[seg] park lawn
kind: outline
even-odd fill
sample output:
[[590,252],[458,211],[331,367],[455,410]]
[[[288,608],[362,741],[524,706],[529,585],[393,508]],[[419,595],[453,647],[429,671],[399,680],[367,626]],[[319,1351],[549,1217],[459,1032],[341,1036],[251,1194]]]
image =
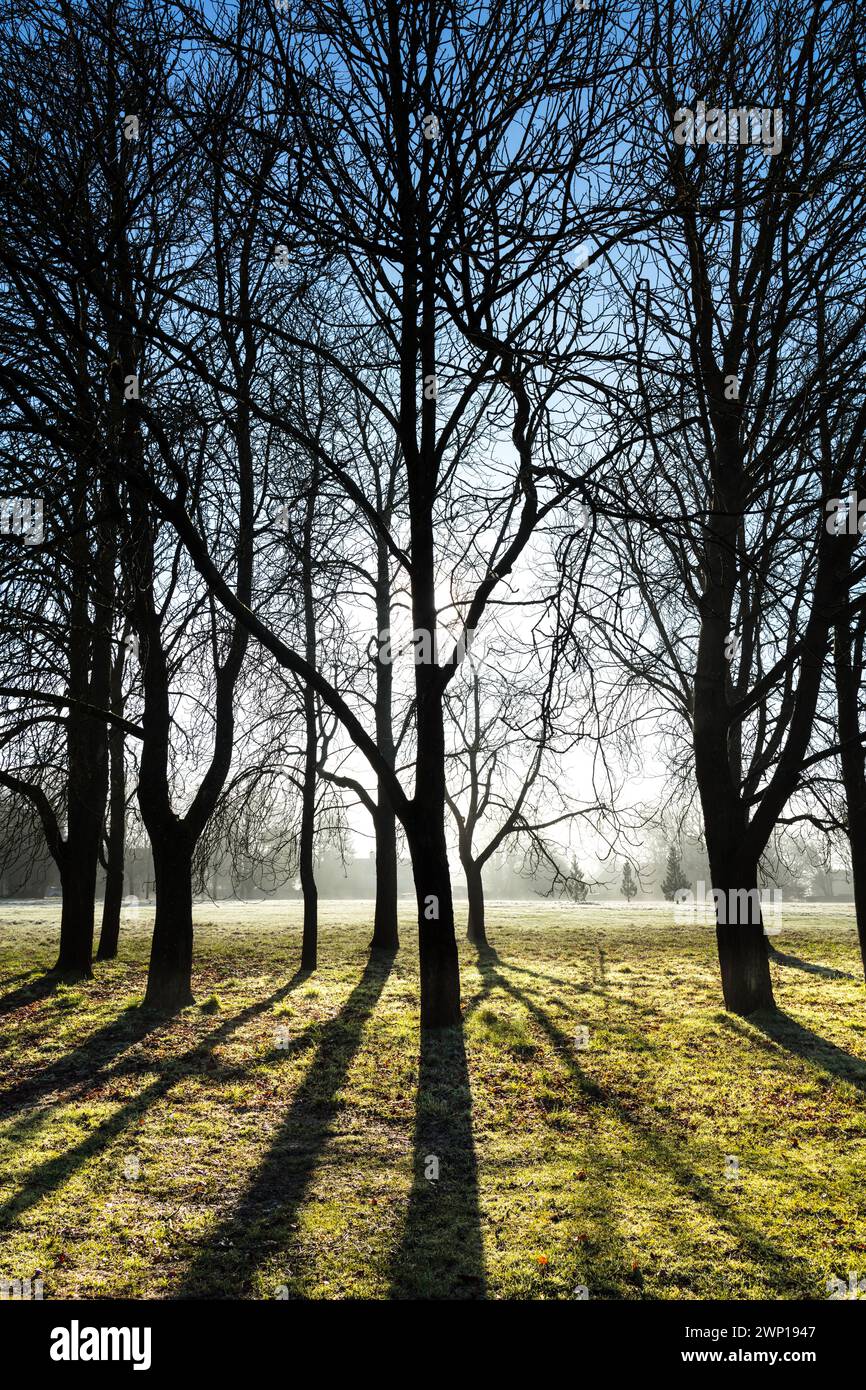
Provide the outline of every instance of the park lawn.
[[482,957],[461,941],[464,1027],[427,1041],[419,1058],[417,957],[407,901],[403,948],[393,962],[368,963],[371,904],[323,903],[319,971],[299,976],[300,909],[298,903],[204,904],[197,908],[196,1005],[169,1022],[141,1014],[150,912],[125,920],[119,961],[98,967],[93,983],[45,991],[41,974],[54,957],[59,913],[56,905],[5,906],[0,924],[0,1280],[42,1277],[45,1298],[163,1297],[296,1298],[475,1297],[592,1299],[827,1298],[827,1279],[866,1272],[866,1003],[851,908],[787,907],[772,969],[780,1013],[743,1020],[724,1014],[711,929],[673,925],[670,906],[491,904],[488,927],[495,953]]

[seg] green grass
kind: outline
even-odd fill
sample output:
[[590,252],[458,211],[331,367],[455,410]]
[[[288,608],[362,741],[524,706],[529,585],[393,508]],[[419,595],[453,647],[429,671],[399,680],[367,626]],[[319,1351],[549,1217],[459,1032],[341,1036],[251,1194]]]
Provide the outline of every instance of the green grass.
[[[46,1297],[432,1297],[571,1298],[582,1284],[593,1298],[827,1298],[826,1279],[866,1270],[866,1005],[851,910],[787,909],[772,968],[780,1014],[741,1021],[722,1010],[712,931],[673,925],[665,910],[510,904],[490,908],[489,931],[497,956],[485,959],[461,942],[464,1026],[418,1046],[417,958],[408,917],[403,948],[390,969],[368,965],[370,905],[323,904],[319,972],[299,976],[300,913],[296,903],[197,908],[196,1004],[170,1023],[140,1015],[151,916],[124,923],[119,961],[98,967],[92,984],[44,991],[39,984],[56,946],[57,907],[7,908],[0,926],[0,1279],[42,1277]],[[738,1177],[725,1175],[728,1154],[739,1160]],[[589,1046],[576,1045],[580,1027],[589,1029]]]

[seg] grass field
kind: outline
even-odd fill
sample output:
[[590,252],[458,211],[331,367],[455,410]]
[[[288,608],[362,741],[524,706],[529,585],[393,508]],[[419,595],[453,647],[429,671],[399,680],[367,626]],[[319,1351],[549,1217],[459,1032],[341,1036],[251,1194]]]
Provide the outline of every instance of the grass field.
[[196,1004],[170,1023],[140,1014],[151,914],[124,923],[120,956],[86,986],[46,989],[41,977],[56,948],[58,909],[52,905],[5,907],[0,929],[0,1279],[42,1277],[45,1297],[440,1297],[547,1298],[654,1299],[827,1297],[827,1278],[866,1273],[866,1002],[851,909],[787,908],[772,967],[780,1013],[743,1021],[722,1011],[712,931],[672,925],[670,908],[491,904],[488,927],[495,953],[482,958],[461,942],[464,1032],[426,1042],[419,1058],[417,960],[407,906],[403,948],[390,967],[368,962],[371,904],[323,903],[320,970],[299,976],[300,909],[296,903],[202,905],[197,911]]

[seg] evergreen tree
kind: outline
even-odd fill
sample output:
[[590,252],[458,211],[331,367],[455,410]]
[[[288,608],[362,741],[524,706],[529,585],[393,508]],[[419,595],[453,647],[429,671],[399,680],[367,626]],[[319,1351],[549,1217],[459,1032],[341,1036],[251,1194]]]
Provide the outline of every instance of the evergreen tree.
[[573,901],[585,904],[588,894],[589,886],[577,862],[576,856],[572,855],[571,863],[566,891]]
[[673,900],[675,893],[680,889],[689,887],[689,882],[684,873],[681,861],[679,846],[671,845],[668,852],[665,876],[661,885],[662,891],[666,899]]
[[621,890],[625,898],[629,901],[638,894],[638,886],[630,862],[626,860],[624,868],[621,886]]

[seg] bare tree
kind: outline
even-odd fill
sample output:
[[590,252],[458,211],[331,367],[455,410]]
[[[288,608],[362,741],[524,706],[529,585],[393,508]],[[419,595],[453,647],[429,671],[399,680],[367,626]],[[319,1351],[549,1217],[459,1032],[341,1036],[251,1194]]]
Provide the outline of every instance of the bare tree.
[[[404,543],[388,528],[386,540],[410,587],[413,625],[429,656],[415,665],[414,788],[410,796],[344,696],[233,595],[177,498],[151,488],[149,495],[178,529],[213,593],[288,667],[310,681],[372,764],[406,833],[413,864],[419,920],[423,1026],[441,1026],[459,1021],[459,981],[445,825],[444,692],[458,665],[466,633],[480,624],[491,595],[513,569],[538,524],[578,485],[557,477],[549,466],[550,404],[575,374],[584,303],[580,264],[567,258],[593,227],[610,235],[611,209],[604,196],[593,196],[592,178],[617,146],[624,40],[605,3],[578,17],[567,8],[539,27],[535,7],[521,3],[484,13],[449,4],[438,13],[365,3],[350,10],[314,2],[274,16],[272,29],[246,28],[244,16],[217,16],[205,38],[217,51],[234,52],[253,42],[268,96],[257,111],[284,112],[283,92],[290,96],[290,177],[270,182],[269,205],[283,214],[280,242],[292,250],[295,265],[319,266],[343,296],[346,349],[336,358],[327,334],[302,335],[269,321],[273,342],[319,354],[374,406],[399,448],[406,488],[409,530]],[[437,585],[448,560],[449,534],[439,520],[456,475],[471,465],[471,448],[498,431],[515,459],[483,484],[483,521],[466,552],[474,579],[457,628],[454,652],[441,662],[433,657],[438,633]],[[397,413],[380,397],[352,350],[372,331],[389,343],[397,386]],[[342,457],[327,457],[322,464],[380,529],[383,523]],[[237,330],[247,319],[221,307],[224,320]]]
[[846,541],[825,530],[825,504],[847,478],[862,481],[865,405],[851,384],[863,375],[866,316],[855,290],[863,274],[863,182],[855,173],[862,150],[862,117],[849,101],[845,51],[832,37],[840,18],[818,3],[794,12],[779,3],[710,14],[701,6],[644,5],[647,138],[629,166],[636,197],[660,208],[659,230],[641,239],[616,271],[630,326],[623,349],[632,366],[617,406],[623,466],[598,489],[609,561],[597,548],[597,636],[626,675],[624,695],[640,684],[681,719],[690,739],[718,913],[718,946],[725,1003],[737,1013],[772,1006],[773,996],[756,890],[758,863],[790,798],[798,793],[812,761],[832,752],[813,745],[832,625],[845,613],[858,569],[842,562]]
[[602,800],[575,797],[567,786],[591,730],[592,716],[581,717],[585,693],[576,671],[577,664],[564,651],[569,636],[568,627],[555,619],[552,632],[545,618],[558,610],[558,594],[542,586],[537,596],[527,596],[518,608],[523,635],[500,616],[496,636],[489,624],[482,650],[471,648],[446,697],[449,720],[449,805],[457,830],[458,855],[466,878],[468,901],[467,938],[477,946],[486,946],[483,870],[492,857],[507,847],[519,848],[536,873],[542,863],[552,871],[551,891],[570,891],[569,873],[563,869],[562,847],[578,817],[602,819],[608,809]]
[[95,885],[108,782],[107,732],[115,627],[118,526],[116,489],[104,462],[111,441],[108,337],[102,309],[88,273],[104,259],[102,232],[110,219],[104,161],[108,132],[119,141],[119,110],[106,93],[107,67],[81,11],[73,7],[23,7],[3,16],[3,78],[0,117],[0,175],[5,212],[0,254],[3,278],[2,423],[7,496],[23,496],[40,505],[45,538],[23,551],[14,583],[6,592],[6,622],[17,631],[7,650],[5,695],[12,728],[29,712],[31,726],[63,732],[63,757],[52,738],[24,746],[7,731],[4,784],[35,806],[62,877],[63,895],[58,970],[82,977],[91,971]]

